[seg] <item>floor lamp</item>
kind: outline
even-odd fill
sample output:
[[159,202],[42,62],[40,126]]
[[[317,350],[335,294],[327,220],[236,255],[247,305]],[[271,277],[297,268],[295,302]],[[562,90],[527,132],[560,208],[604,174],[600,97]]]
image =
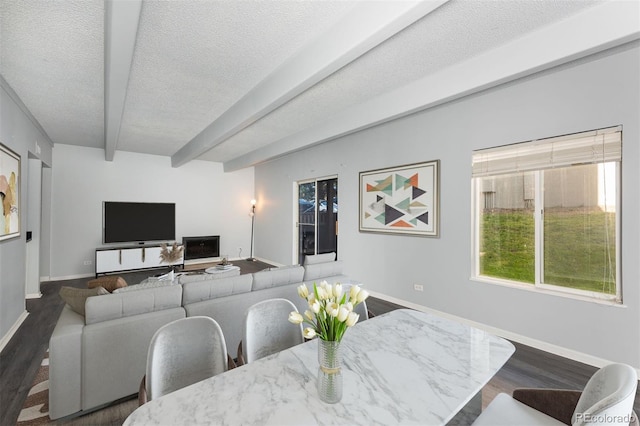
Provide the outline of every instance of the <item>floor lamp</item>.
[[251,261],[255,261],[256,260],[253,256],[253,250],[254,230],[255,210],[256,200],[252,198],[251,203],[251,210],[249,214],[251,217],[251,232],[250,257],[245,260]]

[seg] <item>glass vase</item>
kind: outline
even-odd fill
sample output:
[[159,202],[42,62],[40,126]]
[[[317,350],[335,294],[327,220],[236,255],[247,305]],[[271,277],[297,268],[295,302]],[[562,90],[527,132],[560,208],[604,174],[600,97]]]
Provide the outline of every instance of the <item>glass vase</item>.
[[325,402],[330,403],[336,403],[340,401],[342,397],[343,381],[341,370],[341,354],[339,341],[326,341],[318,338],[318,357],[319,365],[317,381],[317,388],[320,399]]

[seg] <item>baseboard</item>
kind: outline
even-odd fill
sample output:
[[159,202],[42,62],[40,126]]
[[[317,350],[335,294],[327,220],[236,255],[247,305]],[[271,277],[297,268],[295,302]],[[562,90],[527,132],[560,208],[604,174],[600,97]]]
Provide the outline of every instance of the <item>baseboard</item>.
[[185,260],[184,263],[185,266],[190,265],[206,264],[211,263],[218,262],[222,260],[222,257],[210,257],[208,258],[204,258]]
[[26,319],[29,314],[25,309],[21,314],[17,320],[14,324],[5,335],[0,340],[0,353],[2,351],[22,324]]
[[40,292],[36,293],[28,294],[26,296],[26,299],[35,299],[40,298],[42,297],[42,293]]
[[81,274],[65,276],[54,277],[50,277],[49,281],[59,281],[75,279],[83,278],[87,278],[92,277],[90,278],[95,278],[95,274],[93,273],[89,273],[91,274]]
[[[371,296],[393,303],[423,312],[429,313],[469,325],[473,327],[521,344],[579,362],[599,368],[615,362],[564,347],[498,328],[430,308],[383,294],[370,291]],[[634,367],[638,373],[640,377],[640,368]]]
[[264,263],[266,263],[272,265],[276,267],[281,267],[286,266],[288,265],[281,264],[268,259],[257,257],[255,257],[253,258]]

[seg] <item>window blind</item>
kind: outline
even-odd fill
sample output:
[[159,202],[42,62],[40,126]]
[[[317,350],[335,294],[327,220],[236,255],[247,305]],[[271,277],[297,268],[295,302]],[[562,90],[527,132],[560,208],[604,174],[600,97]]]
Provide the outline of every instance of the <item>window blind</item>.
[[608,128],[537,140],[475,151],[472,157],[472,177],[478,177],[570,166],[574,165],[600,163],[615,161],[621,161],[622,126]]

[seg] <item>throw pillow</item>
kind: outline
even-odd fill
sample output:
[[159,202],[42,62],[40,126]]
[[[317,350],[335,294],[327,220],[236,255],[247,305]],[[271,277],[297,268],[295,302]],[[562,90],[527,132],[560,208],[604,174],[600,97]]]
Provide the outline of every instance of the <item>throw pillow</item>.
[[109,294],[109,292],[102,287],[97,287],[90,289],[81,289],[72,287],[62,286],[58,295],[77,313],[84,316],[85,314],[85,302],[88,297],[99,295]]
[[336,260],[336,252],[331,252],[327,253],[315,255],[309,255],[305,256],[304,263],[305,267],[307,265],[322,263],[331,262]]
[[87,283],[87,287],[90,288],[102,287],[109,292],[113,292],[115,290],[119,288],[126,287],[128,283],[122,277],[118,276],[103,276],[92,280]]

